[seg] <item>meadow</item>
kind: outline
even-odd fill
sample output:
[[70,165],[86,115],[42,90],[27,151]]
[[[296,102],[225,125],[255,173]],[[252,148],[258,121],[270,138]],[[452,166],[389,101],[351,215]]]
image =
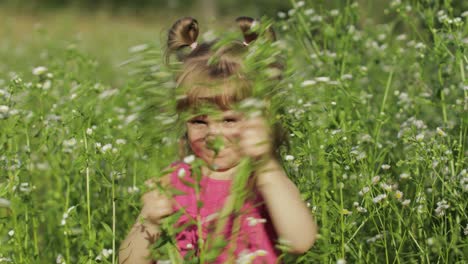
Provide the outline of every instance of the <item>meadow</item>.
[[[449,1],[413,1],[393,0],[380,10],[385,19],[378,21],[363,17],[364,1],[350,1],[333,9],[324,9],[303,1],[292,1],[290,10],[261,20],[275,28],[279,40],[274,43],[256,43],[249,58],[249,70],[253,72],[272,61],[263,58],[281,57],[285,66],[282,81],[269,93],[270,85],[258,84],[257,97],[271,96],[271,122],[279,122],[288,132],[288,141],[280,149],[283,164],[316,218],[320,234],[313,248],[301,256],[284,255],[284,263],[466,263],[468,256],[468,170],[467,161],[468,81],[465,76],[468,69],[468,10],[461,10]],[[182,132],[172,109],[174,105],[172,66],[164,63],[164,33],[175,19],[161,19],[153,24],[142,18],[112,17],[97,13],[84,18],[71,11],[60,15],[33,17],[2,13],[0,33],[0,263],[117,263],[118,247],[138,215],[145,180],[161,175],[161,171],[177,158],[178,140]],[[202,38],[209,39],[222,34],[214,22],[201,25]]]

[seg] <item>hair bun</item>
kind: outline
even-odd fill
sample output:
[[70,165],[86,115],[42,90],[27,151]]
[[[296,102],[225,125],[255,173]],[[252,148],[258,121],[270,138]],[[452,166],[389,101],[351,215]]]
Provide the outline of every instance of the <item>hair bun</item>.
[[167,44],[169,51],[177,51],[183,48],[191,45],[196,42],[199,33],[199,29],[197,20],[191,17],[185,17],[176,21],[173,25],[169,31]]
[[[254,24],[255,23],[259,23],[259,21],[252,18],[250,17],[242,16],[235,19],[238,24],[243,34],[245,44],[249,44],[250,43],[258,38],[258,33],[252,31],[251,29]],[[276,38],[275,33],[271,27],[270,26],[266,32],[265,32],[267,38],[273,41],[277,39]]]

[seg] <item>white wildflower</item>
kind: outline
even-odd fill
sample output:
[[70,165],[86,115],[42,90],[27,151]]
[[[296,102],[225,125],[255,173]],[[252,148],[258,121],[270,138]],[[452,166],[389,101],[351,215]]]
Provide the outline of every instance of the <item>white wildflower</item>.
[[440,200],[442,201],[437,202],[437,208],[435,210],[436,215],[440,217],[445,215],[445,211],[449,208],[450,208],[450,205],[444,200]]
[[19,113],[19,110],[17,109],[12,109],[9,111],[9,115],[11,116],[15,115]]
[[193,155],[188,155],[190,156],[186,156],[183,160],[185,163],[189,164],[195,161],[195,156]]
[[430,246],[434,245],[435,240],[433,239],[435,238],[430,237],[432,238],[428,238],[427,240],[427,244]]
[[47,90],[49,90],[51,87],[52,86],[52,82],[49,80],[47,80],[43,83],[42,88],[42,89]]
[[179,168],[177,175],[179,178],[183,178],[186,174],[186,172],[182,167],[180,170]]
[[354,77],[353,76],[352,74],[345,74],[341,76],[341,79],[344,80],[350,80]]
[[108,89],[110,90],[106,90],[101,93],[98,97],[100,99],[105,99],[110,97],[118,93],[120,91],[117,89]]
[[319,76],[321,77],[317,77],[314,79],[318,82],[329,82],[330,80],[330,78],[325,76]]
[[437,134],[443,137],[447,136],[446,135],[446,133],[439,127],[437,127],[436,130]]
[[249,226],[254,226],[260,223],[266,223],[266,219],[262,218],[258,218],[250,217],[250,216],[246,218],[247,221]]
[[323,21],[323,17],[319,15],[316,15],[310,18],[311,23],[312,22],[319,22]]
[[100,149],[102,153],[106,153],[107,151],[112,150],[112,144],[108,143],[109,144],[106,144]]
[[356,210],[361,213],[366,213],[367,211],[367,209],[361,206],[358,206],[357,205]]
[[75,210],[76,206],[72,206],[68,208],[67,211],[68,215],[74,208]]
[[4,114],[8,113],[8,112],[10,108],[8,106],[4,105],[0,105],[0,113],[4,113]]
[[330,11],[330,15],[333,16],[338,16],[339,14],[339,10],[335,9],[334,9]]
[[305,4],[305,2],[303,1],[299,1],[296,3],[296,7],[299,8],[304,6]]
[[267,255],[268,252],[264,250],[260,249],[252,252],[247,251],[249,250],[245,250],[240,253],[238,258],[236,260],[236,264],[245,264],[252,263],[254,259],[258,256],[263,256]]
[[366,240],[367,243],[373,243],[382,238],[383,238],[383,235],[381,234],[377,234],[377,235]]
[[106,258],[110,256],[113,252],[113,250],[111,249],[103,249],[102,251],[102,255]]
[[72,138],[68,140],[64,140],[63,142],[63,146],[69,148],[74,147],[76,145],[77,141],[75,138]]
[[338,259],[336,263],[337,264],[346,264],[347,263],[345,259]]
[[397,190],[395,194],[395,198],[399,200],[401,200],[403,197],[403,192],[402,192],[399,190]]
[[424,135],[425,134],[421,133],[417,135],[416,136],[416,140],[418,141],[422,141],[424,139]]
[[92,135],[93,133],[93,129],[91,128],[87,128],[86,133],[88,135]]
[[9,208],[11,206],[11,202],[8,200],[4,198],[0,198],[0,207]]
[[307,16],[309,16],[315,13],[315,10],[311,8],[307,9],[304,11],[305,12],[303,13]]
[[401,4],[401,0],[393,0],[390,4],[391,7],[394,8],[400,5]]
[[63,254],[58,254],[56,258],[56,263],[59,264],[66,264],[66,263],[63,256],[61,255]]
[[391,166],[387,164],[384,164],[380,167],[384,170],[387,170],[391,168]]
[[366,186],[365,187],[364,186],[360,192],[359,190],[359,195],[362,196],[370,191],[370,188]]
[[280,12],[277,13],[277,15],[278,17],[283,19],[286,18],[286,13],[280,11]]
[[373,202],[375,203],[379,203],[380,202],[386,198],[387,198],[387,194],[383,193],[385,194],[380,194],[373,198]]
[[116,142],[117,145],[122,145],[126,144],[126,140],[124,139],[117,139]]
[[127,188],[127,192],[130,194],[137,193],[139,192],[139,188],[135,186],[130,186]]
[[424,43],[418,42],[415,46],[416,49],[424,49],[426,46]]
[[400,179],[404,180],[410,178],[410,174],[405,172],[406,173],[401,173],[399,177]]
[[401,202],[403,206],[408,206],[410,204],[411,200],[409,199],[405,199],[405,200]]
[[293,161],[295,159],[294,156],[290,155],[286,155],[285,158],[286,161]]
[[8,233],[8,234],[11,238],[15,233],[15,231],[14,230],[10,230]]
[[301,83],[301,87],[305,87],[315,85],[317,82],[313,80],[306,80]]
[[23,182],[21,183],[20,184],[19,191],[22,192],[28,193],[32,191],[32,190],[36,188],[35,186],[30,187],[29,182]]
[[380,183],[380,187],[386,191],[388,191],[388,192],[392,190],[392,186],[386,183]]
[[43,66],[41,66],[34,68],[32,71],[33,75],[40,76],[38,75],[42,75],[46,73],[48,69],[47,68]]
[[380,180],[380,176],[378,175],[377,175],[372,178],[372,182],[373,184],[377,184]]
[[103,257],[105,259],[109,257],[111,254],[112,256],[113,250],[111,249],[103,249],[101,252],[95,259],[96,260],[102,261]]

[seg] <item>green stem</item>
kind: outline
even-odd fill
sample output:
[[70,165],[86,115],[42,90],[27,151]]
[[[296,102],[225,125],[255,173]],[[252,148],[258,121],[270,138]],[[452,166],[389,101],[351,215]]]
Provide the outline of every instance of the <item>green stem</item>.
[[115,185],[115,181],[113,177],[112,182],[112,251],[112,264],[115,264],[116,254],[115,256],[116,250],[116,208]]
[[343,193],[342,186],[339,186],[340,198],[341,213],[340,216],[341,235],[341,258],[344,259],[345,259],[345,239],[344,235],[345,229],[344,220],[344,216],[343,209],[344,211]]
[[[92,240],[91,229],[91,216],[90,195],[90,176],[89,165],[88,148],[88,144],[87,139],[86,132],[84,129],[83,134],[85,146],[86,164],[86,170],[85,168],[86,176],[86,189],[87,209],[87,214],[88,234],[88,238],[90,242]],[[88,254],[91,259],[92,253],[92,251],[90,247],[88,250]]]
[[[69,235],[65,235],[65,247],[66,253],[65,251],[66,257],[66,261],[67,263],[71,263],[70,248],[70,242],[68,236]],[[70,187],[70,184],[68,176],[67,178],[65,178],[67,185],[66,198],[65,205],[65,209],[66,211],[68,207],[69,208]]]

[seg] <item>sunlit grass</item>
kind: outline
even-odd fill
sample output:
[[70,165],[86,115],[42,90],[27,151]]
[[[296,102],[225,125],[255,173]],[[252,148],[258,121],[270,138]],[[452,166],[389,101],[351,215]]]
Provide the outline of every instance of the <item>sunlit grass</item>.
[[[286,60],[287,69],[278,91],[272,99],[273,118],[289,130],[291,147],[282,149],[285,166],[291,178],[296,182],[320,227],[320,236],[314,247],[302,256],[286,256],[287,263],[462,263],[468,254],[467,234],[468,178],[466,153],[467,115],[467,13],[440,5],[412,5],[391,0],[386,11],[392,22],[378,25],[360,18],[359,5],[348,5],[336,10],[322,10],[298,3],[288,14],[281,12],[275,25],[281,40],[272,46],[259,47],[258,54],[272,54],[279,50]],[[154,25],[143,20],[95,14],[86,18],[67,12],[62,14],[37,16],[2,14],[0,39],[0,263],[70,263],[115,262],[118,247],[138,213],[144,180],[161,175],[161,170],[176,159],[178,134],[172,133],[176,121],[167,109],[171,104],[170,89],[173,85],[170,69],[163,65],[161,42],[166,38],[162,33],[173,21],[156,21]],[[254,60],[250,65],[253,71],[264,61]]]

